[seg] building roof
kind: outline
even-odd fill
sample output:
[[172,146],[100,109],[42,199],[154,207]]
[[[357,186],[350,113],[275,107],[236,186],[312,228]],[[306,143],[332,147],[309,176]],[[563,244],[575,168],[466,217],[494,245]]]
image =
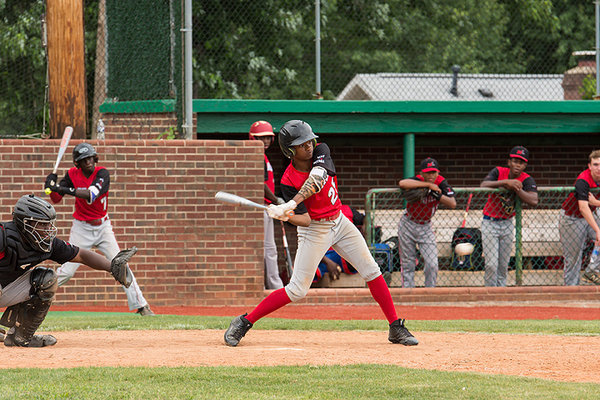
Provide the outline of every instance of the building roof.
[[453,100],[472,101],[488,101],[492,100],[509,101],[560,101],[564,99],[562,84],[564,74],[458,74],[457,85],[458,96],[454,96],[450,91],[452,86],[453,74],[429,73],[376,73],[374,74],[357,74],[346,86],[338,96],[336,100],[369,100],[392,101],[449,101]]

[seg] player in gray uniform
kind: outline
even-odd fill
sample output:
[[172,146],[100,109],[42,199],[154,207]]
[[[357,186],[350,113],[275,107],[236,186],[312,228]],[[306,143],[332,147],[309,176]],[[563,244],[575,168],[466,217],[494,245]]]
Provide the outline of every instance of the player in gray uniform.
[[5,346],[35,347],[53,346],[57,341],[53,335],[34,335],[44,319],[54,299],[57,286],[57,273],[51,268],[36,266],[46,260],[51,260],[60,264],[69,261],[85,264],[96,270],[111,271],[111,261],[94,252],[79,248],[60,239],[56,238],[57,230],[55,225],[56,211],[50,203],[33,195],[25,195],[18,200],[14,208],[12,221],[0,223],[0,307],[7,307],[0,319],[0,324],[9,328],[8,332],[0,337]]
[[[98,248],[108,259],[112,259],[120,250],[107,214],[110,177],[107,169],[97,165],[98,157],[95,148],[87,143],[80,143],[73,149],[73,161],[75,166],[69,170],[58,185],[51,186],[50,181],[58,182],[56,174],[50,174],[46,179],[46,186],[52,190],[50,197],[53,203],[59,203],[65,195],[75,196],[75,205],[74,218],[69,238],[69,242],[81,248],[90,249],[94,247]],[[134,310],[142,316],[151,316],[155,314],[150,308],[134,276],[131,285],[127,288],[123,287],[126,294],[130,311]],[[58,285],[62,286],[72,278],[79,267],[79,263],[69,262],[58,268]]]
[[[234,318],[224,336],[225,343],[230,346],[236,346],[256,321],[291,302],[301,300],[307,294],[319,263],[330,246],[355,267],[358,272],[365,280],[373,297],[379,305],[389,323],[389,341],[406,345],[417,345],[419,341],[405,328],[403,319],[398,319],[391,295],[377,263],[371,255],[363,236],[356,226],[340,212],[342,205],[339,198],[336,172],[329,148],[325,143],[316,144],[317,137],[306,122],[298,120],[292,120],[285,123],[279,133],[279,145],[284,155],[292,160],[281,178],[281,189],[283,197],[287,202],[280,205],[269,205],[267,211],[270,217],[294,223],[298,228],[298,247],[294,264],[294,270],[288,285],[271,293],[251,312]],[[294,209],[296,214],[290,215]]]
[[406,213],[401,217],[398,228],[398,234],[401,258],[403,287],[415,287],[414,277],[417,254],[416,250],[417,244],[424,261],[425,287],[435,287],[437,278],[438,266],[438,256],[436,240],[432,227],[431,219],[435,213],[440,203],[451,209],[456,208],[456,201],[453,190],[444,177],[440,175],[438,162],[432,158],[426,158],[421,162],[420,167],[421,174],[411,178],[402,180],[398,183],[401,189],[406,190],[421,188],[429,188],[429,194],[418,202],[407,203]]

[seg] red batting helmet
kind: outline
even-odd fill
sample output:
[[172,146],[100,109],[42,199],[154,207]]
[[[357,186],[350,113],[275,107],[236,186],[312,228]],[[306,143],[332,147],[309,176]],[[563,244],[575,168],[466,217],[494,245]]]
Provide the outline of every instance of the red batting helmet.
[[267,136],[275,136],[272,126],[269,122],[260,120],[262,121],[257,121],[252,124],[250,129],[249,136],[250,139],[255,139],[256,137]]

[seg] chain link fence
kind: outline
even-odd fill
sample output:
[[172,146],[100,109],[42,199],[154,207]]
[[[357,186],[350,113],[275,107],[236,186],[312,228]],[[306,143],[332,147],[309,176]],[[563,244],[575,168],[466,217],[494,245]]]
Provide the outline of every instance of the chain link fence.
[[[193,2],[193,98],[234,99],[270,99],[471,100],[556,100],[592,97],[595,86],[595,67],[586,60],[576,69],[578,61],[572,52],[594,49],[594,2],[587,0],[546,0],[542,1],[472,0],[411,2],[404,0],[305,1],[285,0],[244,1],[198,0]],[[82,33],[85,37],[85,65],[88,137],[95,133],[101,103],[160,99],[182,101],[182,1],[168,0],[91,0],[85,2]],[[46,0],[24,0],[19,2],[0,1],[0,136],[44,135],[48,120],[48,85],[45,31]],[[580,55],[593,58],[593,51]]]
[[[584,219],[562,216],[561,206],[573,191],[572,187],[538,188],[538,207],[528,207],[507,191],[478,188],[455,188],[457,207],[451,210],[441,205],[431,218],[431,208],[426,215],[407,211],[407,204],[400,189],[371,189],[366,198],[367,241],[390,287],[459,286],[513,286],[564,285],[567,278],[564,273],[566,252],[572,276],[568,285],[591,284],[580,278],[589,265],[595,234]],[[458,256],[455,248],[460,243],[471,243],[475,249],[470,255]],[[597,272],[600,260],[596,260],[593,267]]]

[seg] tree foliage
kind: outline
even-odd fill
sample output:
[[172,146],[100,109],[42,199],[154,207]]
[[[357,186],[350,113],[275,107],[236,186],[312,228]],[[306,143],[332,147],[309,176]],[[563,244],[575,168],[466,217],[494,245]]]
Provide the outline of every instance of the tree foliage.
[[[356,74],[385,72],[400,73],[449,72],[452,65],[460,64],[462,73],[561,73],[575,65],[572,51],[593,49],[594,43],[594,3],[587,0],[321,0],[321,85],[325,98],[334,98]],[[315,13],[313,1],[289,0],[195,0],[193,4],[194,98],[313,99],[316,91],[315,52]],[[0,135],[16,132],[38,132],[41,128],[46,70],[40,20],[45,10],[44,0],[0,0]],[[92,93],[93,84],[98,0],[85,2],[86,68],[88,76],[88,90]]]

